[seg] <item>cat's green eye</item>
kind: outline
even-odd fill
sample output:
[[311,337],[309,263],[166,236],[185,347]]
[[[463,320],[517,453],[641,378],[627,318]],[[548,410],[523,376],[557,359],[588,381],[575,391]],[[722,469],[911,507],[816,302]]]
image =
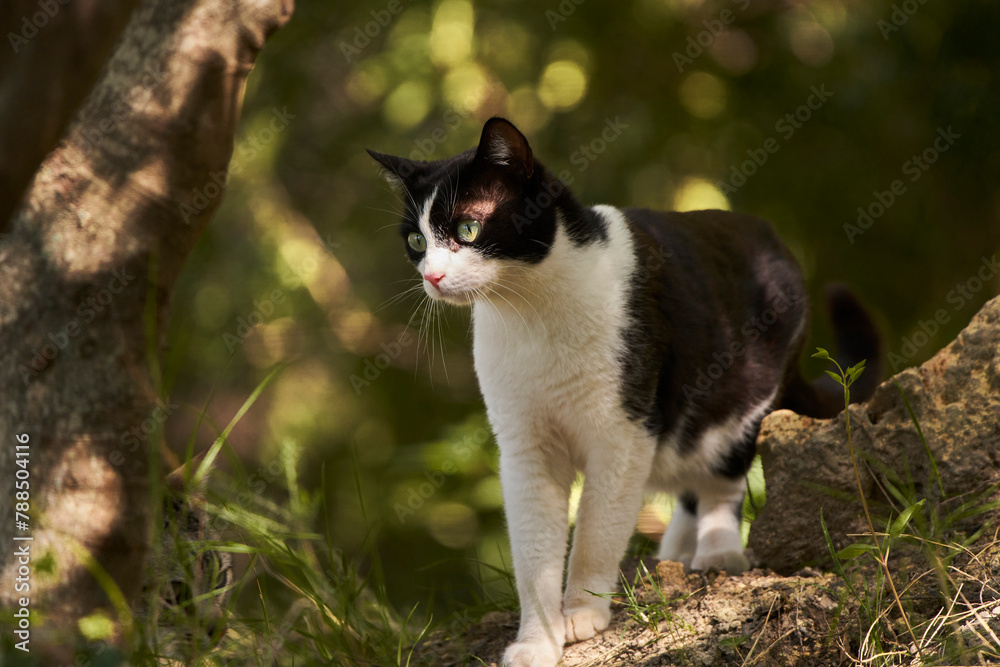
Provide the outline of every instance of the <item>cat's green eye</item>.
[[426,249],[426,242],[423,234],[416,232],[411,232],[407,238],[408,245],[416,252],[424,252]]
[[478,236],[481,231],[481,224],[479,221],[471,219],[467,219],[459,222],[457,230],[457,235],[460,240],[467,243],[473,242]]

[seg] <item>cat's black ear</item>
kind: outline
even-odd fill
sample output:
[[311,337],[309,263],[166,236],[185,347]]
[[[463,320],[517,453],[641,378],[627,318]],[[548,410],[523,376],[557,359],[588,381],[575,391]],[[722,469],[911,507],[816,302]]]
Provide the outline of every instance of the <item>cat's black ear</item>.
[[[195,473],[200,467],[206,452],[201,452],[193,457],[165,476],[164,480],[166,488],[175,492],[182,492],[189,490],[190,480],[194,477]],[[203,491],[207,479],[203,478],[197,486],[196,491]]]
[[493,117],[485,124],[476,154],[476,159],[499,165],[510,166],[515,166],[523,169],[525,176],[530,177],[533,171],[533,154],[526,138],[512,123],[503,118]]
[[406,183],[418,170],[419,163],[405,158],[382,153],[368,149],[366,149],[369,155],[379,163],[384,168],[383,175],[393,188],[404,188]]

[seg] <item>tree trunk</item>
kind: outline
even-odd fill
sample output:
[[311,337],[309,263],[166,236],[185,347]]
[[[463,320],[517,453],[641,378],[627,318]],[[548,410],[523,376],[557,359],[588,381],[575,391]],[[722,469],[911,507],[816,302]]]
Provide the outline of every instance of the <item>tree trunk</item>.
[[[167,316],[169,293],[187,256],[222,198],[246,76],[267,37],[289,19],[293,0],[146,0],[135,9],[119,43],[62,141],[44,160],[0,244],[0,530],[0,608],[18,610],[23,597],[30,601],[30,651],[65,660],[80,618],[113,605],[86,565],[88,553],[129,600],[139,591],[148,536],[148,449],[153,441],[130,433],[150,417],[158,398],[155,356]],[[26,524],[15,524],[15,475],[30,482]],[[27,549],[30,592],[14,589],[25,559],[18,558]],[[19,110],[27,117],[36,112],[27,103]],[[63,62],[61,71],[73,72],[74,62]],[[42,130],[31,142],[46,142]],[[92,26],[76,25],[83,34]]]
[[71,118],[89,92],[138,0],[110,0],[83,2],[62,0],[6,0],[0,7],[0,32],[6,43],[0,50],[0,231],[6,230],[12,215],[40,163],[61,139]]

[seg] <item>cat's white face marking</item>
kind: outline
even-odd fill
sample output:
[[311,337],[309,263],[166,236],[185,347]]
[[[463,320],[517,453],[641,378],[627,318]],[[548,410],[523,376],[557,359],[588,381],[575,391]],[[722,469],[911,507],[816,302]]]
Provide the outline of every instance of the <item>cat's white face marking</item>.
[[438,192],[436,187],[421,209],[418,225],[426,241],[426,252],[417,265],[417,269],[423,277],[423,288],[431,298],[465,306],[471,305],[476,296],[485,296],[491,289],[490,285],[496,278],[500,268],[497,261],[484,258],[474,250],[448,239],[442,241],[431,226],[430,213]]

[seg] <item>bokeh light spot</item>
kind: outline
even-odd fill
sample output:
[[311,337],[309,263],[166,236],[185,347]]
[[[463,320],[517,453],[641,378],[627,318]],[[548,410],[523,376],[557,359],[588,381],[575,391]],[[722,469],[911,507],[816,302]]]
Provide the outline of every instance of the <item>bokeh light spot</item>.
[[680,101],[685,110],[693,116],[703,119],[708,119],[716,117],[725,109],[727,101],[727,95],[725,86],[719,78],[704,72],[694,72],[682,82],[679,91]]
[[478,483],[472,493],[472,501],[482,510],[496,510],[502,508],[502,491],[500,481],[498,476],[491,476],[483,479]]
[[399,85],[386,99],[383,109],[383,114],[386,121],[396,129],[402,131],[408,130],[421,123],[430,111],[431,103],[431,92],[427,84],[419,80],[410,80]]
[[531,135],[546,125],[551,115],[549,109],[541,103],[536,92],[533,87],[523,87],[516,90],[506,98],[506,111],[510,120],[518,126],[522,132]]
[[271,367],[277,363],[294,358],[301,352],[303,339],[302,332],[293,319],[288,317],[283,317],[271,322],[266,322],[254,328],[254,334],[244,339],[244,350],[249,362],[256,367],[262,369]]
[[432,61],[439,65],[449,67],[454,66],[469,58],[472,50],[474,15],[471,3],[465,0],[445,0],[438,7],[435,13],[430,36],[430,54]]
[[753,40],[745,31],[737,29],[727,31],[719,35],[709,48],[712,58],[730,73],[736,75],[744,74],[754,68],[757,62],[757,49]]
[[532,47],[533,35],[517,22],[495,19],[494,24],[488,25],[480,36],[480,46],[478,52],[493,65],[504,70],[516,71],[524,67],[533,51]]
[[488,80],[486,72],[476,64],[468,63],[451,70],[443,79],[443,95],[446,102],[449,107],[461,113],[471,113],[476,111],[485,99],[488,88]]
[[828,63],[834,54],[834,46],[833,39],[823,26],[812,20],[801,20],[794,23],[791,30],[790,39],[792,52],[804,64],[814,67],[820,67]]
[[677,211],[686,211],[712,209],[730,210],[730,205],[725,195],[713,184],[705,179],[695,177],[685,179],[678,188],[674,196],[673,209]]
[[365,307],[358,307],[343,313],[336,324],[336,332],[339,340],[349,352],[360,354],[367,351],[371,343],[372,328],[376,323],[372,314]]
[[461,549],[472,545],[476,538],[478,530],[478,519],[475,511],[466,505],[455,502],[442,502],[434,505],[429,509],[427,518],[428,530],[433,538],[446,547],[454,549]]
[[582,100],[587,88],[587,77],[583,69],[578,63],[568,60],[558,60],[549,64],[543,72],[538,88],[538,98],[548,109],[565,111],[573,108]]
[[388,84],[387,74],[384,66],[374,60],[367,60],[358,64],[352,71],[347,81],[346,88],[347,93],[354,101],[364,105],[370,104],[385,94]]

